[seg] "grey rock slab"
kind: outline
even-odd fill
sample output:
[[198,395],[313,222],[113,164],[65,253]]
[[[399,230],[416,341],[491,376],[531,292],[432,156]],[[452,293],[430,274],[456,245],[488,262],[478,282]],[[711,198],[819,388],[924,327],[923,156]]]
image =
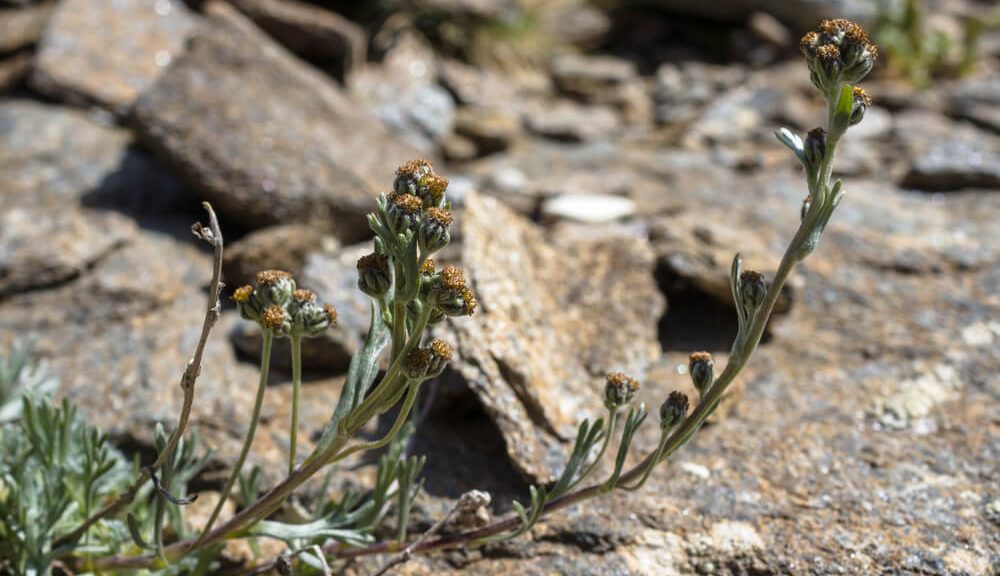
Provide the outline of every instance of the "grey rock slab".
[[313,226],[297,224],[286,224],[259,229],[226,246],[223,264],[223,274],[227,284],[234,287],[252,283],[260,270],[277,269],[288,271],[295,277],[299,277],[305,266],[306,261],[313,252],[335,252],[339,247],[339,243],[329,231]]
[[405,34],[388,51],[380,63],[367,66],[351,77],[349,85],[352,93],[359,101],[366,102],[376,116],[386,124],[394,136],[403,140],[426,154],[431,154],[452,131],[455,119],[455,102],[451,93],[437,83],[437,61],[433,50],[421,39],[412,34]]
[[183,50],[185,40],[194,30],[196,18],[179,0],[123,0],[111,2],[93,2],[89,0],[67,0],[58,3],[41,41],[33,73],[30,80],[34,87],[45,94],[68,102],[88,104],[95,103],[119,113],[125,112]]
[[0,196],[5,206],[52,207],[81,204],[117,209],[133,215],[152,214],[161,215],[186,204],[188,200],[178,181],[147,154],[133,146],[131,135],[125,130],[108,125],[100,115],[87,114],[76,110],[22,100],[0,102]]
[[131,119],[142,141],[158,152],[192,188],[214,204],[220,215],[250,227],[296,222],[322,222],[333,227],[339,239],[357,239],[368,235],[364,215],[372,208],[375,191],[390,185],[394,168],[413,156],[413,152],[334,85],[294,57],[232,8],[215,2],[206,8],[207,22],[191,40],[187,51],[174,62],[157,84],[137,102]]
[[507,451],[516,468],[532,480],[548,481],[556,474],[565,456],[565,441],[571,438],[580,419],[597,414],[602,402],[604,373],[621,369],[641,379],[649,362],[659,355],[655,324],[665,305],[652,279],[652,251],[641,237],[600,238],[591,242],[546,240],[538,228],[492,198],[469,193],[460,219],[463,265],[480,307],[472,317],[455,318],[437,332],[455,347],[455,359],[450,368],[473,390],[503,435]]
[[332,11],[308,3],[295,0],[232,0],[232,4],[285,46],[303,58],[312,61],[342,77],[348,75],[364,62],[367,48],[366,34],[363,28]]
[[1000,136],[977,128],[965,122],[955,122],[941,115],[925,111],[913,111],[898,115],[896,119],[896,133],[906,152],[909,166],[900,183],[904,187],[932,191],[942,191],[966,188],[1000,188]]
[[43,209],[12,208],[0,214],[0,297],[20,292],[61,284],[77,277],[95,263],[126,243],[135,233],[135,228],[131,221],[114,213],[82,212],[67,208]]
[[0,9],[0,54],[12,52],[36,43],[41,36],[46,22],[52,10],[52,3],[42,3],[17,9]]
[[594,56],[566,55],[555,58],[551,66],[554,83],[559,90],[587,103],[609,105],[621,112],[626,120],[638,122],[650,118],[652,109],[652,102],[639,76],[635,65],[630,61],[610,56]]
[[543,137],[559,141],[576,142],[583,142],[601,139],[609,139],[621,128],[621,121],[618,115],[607,106],[578,104],[568,100],[557,100],[548,102],[536,102],[525,110],[525,124],[529,131]]

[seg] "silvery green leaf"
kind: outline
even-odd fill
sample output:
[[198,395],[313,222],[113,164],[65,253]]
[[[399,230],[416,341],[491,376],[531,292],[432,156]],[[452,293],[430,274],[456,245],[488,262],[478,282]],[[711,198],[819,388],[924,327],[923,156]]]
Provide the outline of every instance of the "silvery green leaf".
[[800,136],[792,132],[786,128],[783,127],[775,132],[776,137],[791,150],[792,150],[803,164],[806,164],[806,160],[804,152],[804,143]]

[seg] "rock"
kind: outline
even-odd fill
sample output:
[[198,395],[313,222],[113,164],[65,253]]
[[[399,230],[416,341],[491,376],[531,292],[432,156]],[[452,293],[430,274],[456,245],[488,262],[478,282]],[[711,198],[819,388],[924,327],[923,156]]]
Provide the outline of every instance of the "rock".
[[439,81],[453,96],[458,104],[464,106],[488,108],[513,108],[517,106],[519,90],[509,77],[487,68],[478,68],[450,59],[442,59],[439,63]]
[[683,64],[665,63],[660,65],[656,74],[655,94],[656,118],[658,122],[669,124],[686,123],[696,118],[705,105],[721,93],[742,84],[747,76],[747,72],[740,68],[688,62]]
[[[692,290],[713,299],[718,305],[734,308],[730,285],[730,271],[733,257],[738,250],[744,258],[744,268],[755,268],[759,262],[776,261],[776,255],[765,238],[737,225],[717,226],[706,226],[702,213],[696,210],[659,218],[653,222],[650,232],[651,241],[657,254],[657,273],[660,284],[668,293]],[[775,314],[787,313],[796,298],[795,282],[787,284],[775,308]],[[762,270],[768,278],[774,274],[772,270]]]
[[518,116],[499,108],[464,107],[459,109],[455,119],[455,133],[467,139],[475,146],[475,157],[481,157],[507,149],[521,133],[521,123]]
[[15,293],[61,284],[78,276],[96,262],[127,242],[136,231],[128,220],[112,213],[81,213],[67,209],[30,210],[14,208],[0,214],[0,298]]
[[786,48],[791,45],[793,40],[791,32],[778,20],[772,15],[765,12],[754,12],[748,19],[747,24],[751,32],[757,39],[779,48]]
[[[183,3],[175,0],[127,0],[94,4],[86,0],[69,0],[58,3],[41,40],[34,70],[30,80],[34,87],[45,94],[66,101],[85,104],[96,103],[118,113],[127,111],[139,95],[149,88],[183,49],[185,40],[194,31],[196,20]],[[108,49],[107,40],[110,36],[115,38],[115,49]]]
[[634,215],[636,207],[632,200],[620,196],[605,194],[569,194],[548,199],[542,205],[542,215],[554,218],[560,218],[595,224],[617,220]]
[[556,140],[572,142],[583,142],[598,139],[609,139],[620,127],[620,119],[609,107],[593,105],[583,105],[563,100],[550,103],[537,103],[526,112],[525,123],[528,129],[535,134]]
[[133,147],[131,137],[126,131],[104,125],[99,118],[73,110],[26,101],[7,101],[0,104],[0,196],[5,206],[48,207],[84,204],[123,211],[133,215],[162,215],[188,202],[179,184],[144,152]]
[[693,122],[685,140],[692,145],[728,143],[732,144],[761,132],[767,118],[778,115],[783,108],[784,94],[779,90],[768,85],[759,86],[751,83],[739,86],[715,98]]
[[963,188],[1000,188],[1000,136],[982,131],[968,124],[951,122],[945,117],[924,112],[908,112],[896,116],[897,136],[906,149],[910,166],[899,184],[905,187],[932,191],[953,190]]
[[27,76],[31,68],[32,58],[30,51],[26,50],[17,53],[11,56],[0,59],[0,93],[11,90],[18,86]]
[[949,114],[972,122],[995,133],[1000,133],[1000,82],[994,74],[983,79],[963,81],[946,92],[947,106]]
[[17,9],[0,9],[0,54],[13,52],[36,43],[41,36],[43,29],[52,9],[52,4],[44,3]]
[[253,282],[258,271],[269,269],[278,269],[288,271],[296,278],[300,276],[310,254],[314,252],[335,252],[339,247],[339,242],[325,230],[307,225],[288,224],[264,228],[253,232],[226,246],[223,264],[223,275],[227,285],[235,287]]
[[366,34],[362,28],[332,11],[307,3],[296,0],[232,0],[232,4],[290,50],[304,59],[314,62],[323,68],[328,69],[339,77],[344,78],[365,62],[367,47]]
[[563,442],[571,437],[581,417],[595,415],[602,402],[603,376],[607,371],[622,370],[641,378],[649,361],[658,356],[655,323],[664,306],[651,277],[652,252],[640,238],[620,237],[583,243],[576,238],[565,245],[548,243],[534,226],[493,199],[469,193],[460,221],[463,265],[481,307],[474,316],[448,322],[445,338],[456,347],[456,359],[450,367],[473,390],[503,435],[509,455],[517,469],[531,479],[543,481],[553,478],[565,456]]
[[609,56],[591,56],[567,55],[556,58],[552,64],[552,74],[556,86],[563,92],[591,104],[599,104],[612,106],[621,112],[626,121],[636,123],[645,121],[650,117],[652,106],[633,63],[625,60]]
[[[156,85],[137,102],[131,119],[141,139],[163,156],[193,188],[214,204],[222,217],[252,227],[283,223],[321,222],[330,226],[341,240],[357,239],[369,235],[364,216],[372,207],[374,191],[391,183],[392,169],[414,154],[388,134],[377,120],[362,111],[330,83],[299,62],[227,5],[214,3],[207,6],[208,23],[192,39],[186,52],[171,66]],[[206,89],[205,78],[211,78],[211,89]]]
[[438,145],[452,132],[455,114],[455,103],[450,93],[436,83],[436,60],[432,49],[422,40],[411,34],[404,34],[389,50],[379,65],[371,65],[361,70],[350,79],[350,90],[358,100],[366,102],[377,116],[388,126],[393,134],[425,154],[433,153]]
[[[356,263],[361,256],[371,251],[371,243],[366,243],[346,248],[335,254],[326,254],[317,251],[310,254],[297,281],[298,286],[315,291],[320,302],[332,304],[338,311],[337,324],[316,338],[304,339],[302,345],[303,368],[346,373],[352,355],[363,346],[363,339],[370,325],[370,299],[358,290]],[[234,344],[241,353],[256,360],[260,358],[261,335],[257,326],[248,322],[239,322],[231,333]],[[277,367],[288,368],[292,365],[287,345],[274,350],[272,361]]]

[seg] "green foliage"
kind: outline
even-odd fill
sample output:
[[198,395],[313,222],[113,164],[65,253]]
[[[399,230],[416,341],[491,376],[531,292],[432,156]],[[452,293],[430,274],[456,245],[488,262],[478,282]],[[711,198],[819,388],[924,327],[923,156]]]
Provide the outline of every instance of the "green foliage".
[[[0,388],[6,396],[4,414],[11,414],[10,403],[16,401],[20,404],[16,420],[12,419],[0,426],[0,565],[17,574],[47,574],[58,551],[53,548],[56,539],[87,517],[102,498],[123,487],[129,477],[127,465],[118,452],[108,445],[107,436],[94,427],[87,426],[67,400],[55,405],[46,393],[52,386],[31,360],[29,348],[17,345],[0,363]],[[106,553],[116,550],[120,535],[120,526],[104,525],[91,530],[83,548],[88,553]],[[16,400],[8,395],[20,393]]]
[[873,28],[874,36],[887,57],[890,73],[897,74],[919,87],[927,87],[935,78],[961,76],[972,71],[978,59],[978,44],[983,31],[988,27],[995,27],[1000,19],[1000,10],[995,10],[992,16],[986,19],[968,18],[963,22],[960,35],[952,35],[945,31],[931,29],[926,22],[926,10],[918,0],[880,0],[878,14]]

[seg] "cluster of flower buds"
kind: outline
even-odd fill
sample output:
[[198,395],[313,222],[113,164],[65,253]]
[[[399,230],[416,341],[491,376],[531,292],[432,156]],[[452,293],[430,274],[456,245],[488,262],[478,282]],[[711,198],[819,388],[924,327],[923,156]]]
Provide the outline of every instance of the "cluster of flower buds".
[[878,55],[877,48],[869,39],[868,33],[859,25],[844,19],[823,20],[817,29],[804,35],[800,42],[800,48],[806,57],[810,68],[812,81],[823,93],[831,93],[839,88],[841,83],[857,83],[871,72]]
[[386,229],[394,234],[404,234],[408,231],[415,233],[424,254],[428,255],[444,247],[450,240],[450,229],[452,218],[445,194],[448,183],[447,179],[435,173],[429,161],[419,159],[410,161],[397,169],[392,192],[384,197],[382,215],[382,223]]
[[620,372],[614,372],[607,374],[605,386],[605,405],[609,411],[613,412],[633,401],[640,387],[639,381]]
[[467,285],[462,270],[456,267],[449,265],[443,268],[440,273],[434,273],[428,276],[427,291],[427,302],[434,306],[435,310],[446,316],[455,316],[472,315],[478,303],[472,291]]
[[336,322],[337,312],[330,304],[321,305],[312,291],[297,288],[294,280],[288,272],[277,270],[266,270],[258,273],[254,285],[246,285],[236,289],[233,296],[242,317],[257,323],[264,329],[279,337],[286,337],[293,334],[309,337],[317,336]]
[[437,338],[431,342],[430,347],[416,348],[409,352],[406,359],[405,367],[407,378],[414,380],[422,380],[436,377],[442,373],[452,356],[452,350],[447,343]]

